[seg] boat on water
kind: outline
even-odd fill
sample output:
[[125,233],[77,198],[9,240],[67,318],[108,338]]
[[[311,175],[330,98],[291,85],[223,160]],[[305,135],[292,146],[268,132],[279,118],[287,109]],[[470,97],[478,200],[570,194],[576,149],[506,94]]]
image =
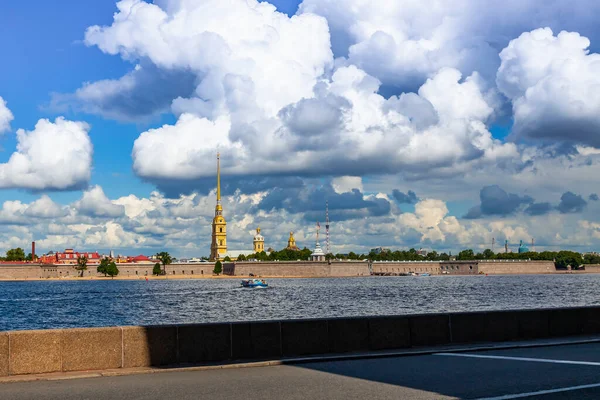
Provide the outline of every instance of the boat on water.
[[243,279],[241,283],[242,287],[248,287],[252,288],[257,287],[268,287],[268,284],[262,279],[255,278],[253,279]]
[[426,273],[422,273],[419,275],[424,276],[430,276],[430,273],[424,272]]

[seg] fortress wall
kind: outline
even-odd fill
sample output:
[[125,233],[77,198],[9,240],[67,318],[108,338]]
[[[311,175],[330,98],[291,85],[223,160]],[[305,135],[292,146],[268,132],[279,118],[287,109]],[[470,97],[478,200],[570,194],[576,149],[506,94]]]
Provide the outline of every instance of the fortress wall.
[[440,267],[443,274],[452,275],[477,275],[479,272],[479,267],[480,263],[474,260],[472,261],[464,261],[445,261],[441,263]]
[[[78,276],[78,272],[75,268],[75,265],[61,264],[54,265],[46,264],[42,265],[38,264],[0,264],[0,280],[46,279],[51,278],[69,278]],[[195,264],[171,264],[166,266],[167,275],[211,275],[215,264],[209,263],[197,263]],[[139,277],[152,276],[154,263],[143,264],[125,263],[117,264],[120,277]],[[97,264],[90,264],[84,274],[87,277],[104,277],[97,272]]]
[[[468,261],[462,260],[461,261],[425,262],[374,262],[372,267],[374,274],[395,274],[413,272],[420,273],[427,272],[433,274],[463,275],[492,274],[535,274],[556,273],[555,266],[553,261],[499,260],[492,261],[478,260]],[[600,267],[596,270],[600,273]]]
[[[196,263],[190,264],[186,263],[182,264],[178,263],[167,265],[165,269],[167,276],[172,275],[191,275],[189,276],[198,275],[211,275],[215,264],[207,262],[208,263]],[[120,271],[119,276],[124,276],[133,277],[137,276],[141,277],[153,275],[152,274],[154,263],[142,264],[129,264],[129,263],[116,264]],[[95,272],[96,268],[94,265],[93,271]]]
[[427,272],[431,274],[440,274],[440,261],[422,262],[405,262],[393,261],[391,262],[373,262],[372,267],[374,274],[384,274],[388,273],[393,274],[415,272],[420,273]]
[[262,261],[260,262],[240,262],[226,263],[224,266],[224,274],[235,276],[240,276],[247,277],[251,273],[258,276],[281,277],[330,277],[369,276],[370,273],[367,262],[338,261],[326,262],[298,261],[280,262]]
[[485,274],[540,274],[555,273],[556,271],[555,265],[553,261],[531,261],[517,260],[513,261],[503,260],[498,260],[494,261],[479,261],[479,271]]
[[600,265],[598,264],[591,264],[587,265],[584,265],[585,269],[586,270],[575,270],[575,272],[590,273],[600,273]]
[[367,262],[361,261],[342,261],[340,262],[332,261],[330,268],[330,276],[334,277],[355,276],[370,276],[370,271]]
[[356,317],[199,324],[62,329],[0,332],[0,376],[127,368],[229,363],[260,359],[275,360],[300,356],[403,349],[421,346],[445,346],[458,343],[503,342],[518,340],[600,334],[600,307],[580,307],[574,308],[495,311],[460,313]]

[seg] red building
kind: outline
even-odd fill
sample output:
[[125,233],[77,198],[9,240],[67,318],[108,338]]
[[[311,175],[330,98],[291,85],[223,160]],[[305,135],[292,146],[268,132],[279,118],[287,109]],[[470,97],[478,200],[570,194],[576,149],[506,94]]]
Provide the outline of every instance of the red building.
[[139,256],[132,257],[128,257],[128,259],[127,261],[131,263],[155,263],[156,261],[151,259],[146,256],[142,255],[137,255]]
[[78,257],[86,257],[88,264],[96,264],[100,262],[101,257],[98,252],[77,252],[72,249],[65,249],[65,252],[51,252],[45,255],[39,257],[39,262],[46,264],[76,264]]

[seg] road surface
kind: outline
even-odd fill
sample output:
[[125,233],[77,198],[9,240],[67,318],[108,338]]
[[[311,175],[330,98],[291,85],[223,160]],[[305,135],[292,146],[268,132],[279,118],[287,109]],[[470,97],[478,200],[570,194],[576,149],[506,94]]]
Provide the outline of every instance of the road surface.
[[600,399],[600,343],[548,347],[456,353],[441,353],[430,355],[341,361],[265,367],[175,372],[56,381],[43,381],[0,384],[0,400],[46,399],[66,400],[141,399],[212,399],[276,400],[285,399],[446,399],[450,398],[471,399]]

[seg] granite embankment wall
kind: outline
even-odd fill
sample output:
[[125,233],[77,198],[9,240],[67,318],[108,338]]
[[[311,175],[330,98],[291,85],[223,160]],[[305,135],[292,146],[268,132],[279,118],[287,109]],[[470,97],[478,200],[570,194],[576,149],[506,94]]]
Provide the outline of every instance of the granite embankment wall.
[[394,275],[413,272],[418,273],[422,273],[426,272],[432,274],[440,274],[440,261],[425,261],[421,262],[417,261],[394,261],[390,262],[372,262],[372,269],[374,274],[394,274]]
[[325,262],[301,261],[278,262],[263,261],[259,262],[239,262],[225,263],[223,273],[227,275],[248,277],[251,273],[257,276],[272,277],[340,277],[369,276],[370,272],[368,262],[362,261],[337,261]]
[[402,349],[413,347],[482,342],[492,342],[592,334],[600,334],[600,307],[583,308],[416,315],[251,322],[142,327],[119,327],[0,332],[0,376],[141,367],[180,366],[264,359],[283,359],[299,356]]
[[596,264],[587,264],[589,265],[584,265],[584,270],[578,270],[572,272],[583,273],[600,273],[600,265]]
[[[78,277],[78,271],[75,270],[74,265],[66,265],[14,264],[0,264],[0,279],[5,280],[60,278]],[[198,263],[196,264],[171,264],[166,266],[167,275],[211,275],[214,267],[213,263]],[[122,263],[117,265],[119,269],[119,277],[137,277],[152,276],[152,271],[154,264],[144,264]],[[103,275],[96,272],[97,265],[88,265],[88,269],[84,272],[84,276],[102,277]]]
[[525,261],[513,260],[515,261],[507,260],[493,260],[495,261],[481,262],[478,263],[478,271],[482,273],[491,275],[496,274],[541,274],[556,273],[556,268],[553,261]]
[[374,274],[389,274],[394,275],[412,272],[421,273],[459,275],[468,275],[487,274],[491,275],[512,274],[540,274],[555,273],[556,269],[553,261],[503,260],[475,260],[471,261],[432,261],[416,262],[412,261],[404,262],[374,262],[372,268]]

